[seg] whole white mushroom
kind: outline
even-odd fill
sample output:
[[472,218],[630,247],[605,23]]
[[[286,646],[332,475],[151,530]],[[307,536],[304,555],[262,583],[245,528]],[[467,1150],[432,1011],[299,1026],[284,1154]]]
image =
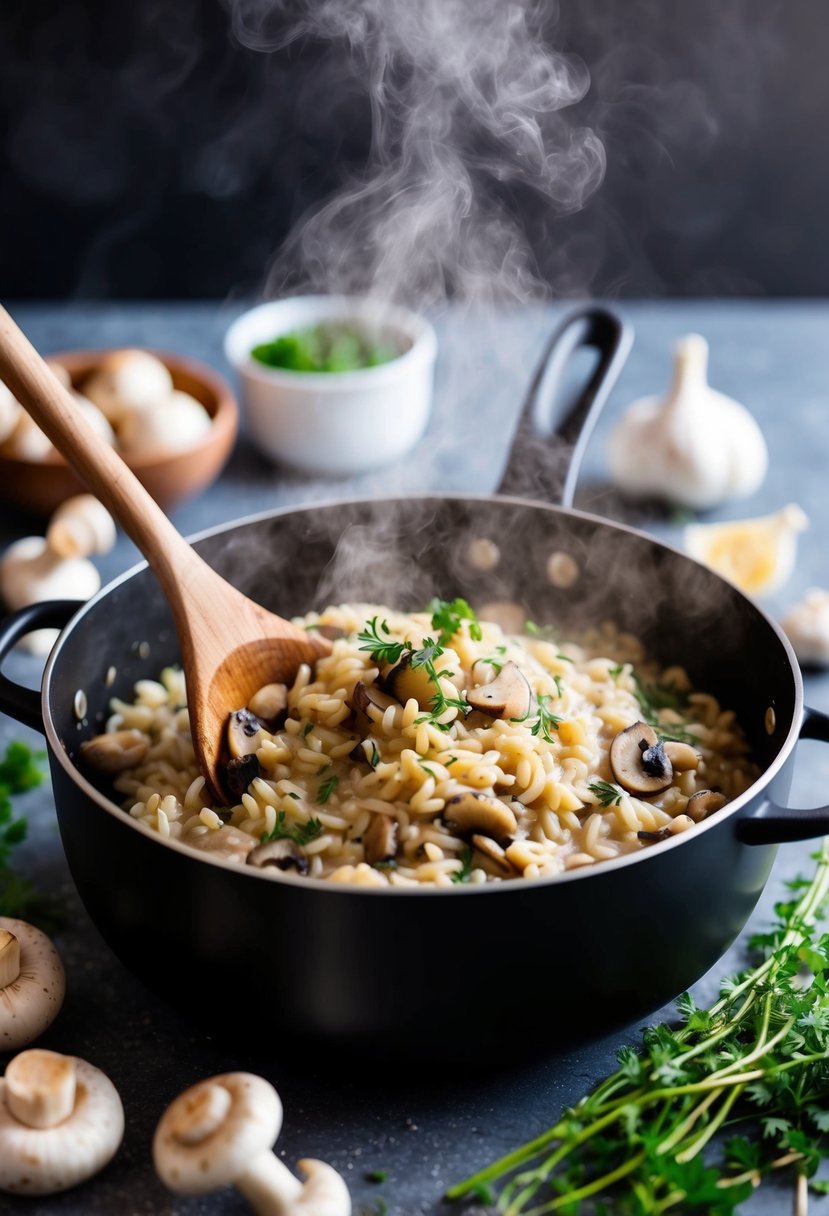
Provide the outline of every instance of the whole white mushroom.
[[[63,558],[51,549],[43,537],[24,537],[12,544],[0,559],[0,596],[9,610],[14,611],[33,603],[55,599],[87,599],[97,592],[101,583],[100,576],[94,565],[84,558]],[[21,643],[36,654],[49,653],[58,632],[49,628],[28,633]]]
[[0,382],[0,443],[2,443],[10,436],[16,425],[22,408],[6,385]]
[[133,349],[111,351],[101,361],[96,371],[83,382],[83,392],[104,414],[113,425],[117,425],[126,411],[144,408],[169,396],[173,390],[172,378],[167,368],[158,358],[146,351]]
[[177,1194],[201,1195],[231,1184],[244,1194],[257,1216],[351,1216],[351,1199],[342,1177],[325,1162],[309,1159],[298,1162],[308,1179],[303,1183],[270,1151],[282,1126],[282,1105],[278,1093],[265,1079],[252,1074],[239,1072],[219,1075],[192,1086],[172,1102],[160,1119],[153,1142],[154,1166],[164,1184]]
[[176,390],[163,400],[141,409],[133,409],[123,414],[118,427],[118,441],[125,453],[132,456],[155,452],[160,454],[185,450],[198,442],[211,427],[211,419],[203,405],[190,395]]
[[112,517],[103,505],[92,494],[81,494],[68,499],[57,508],[50,520],[46,536],[47,546],[61,558],[84,557],[94,554],[105,554],[113,548],[116,540],[116,527]]
[[[35,461],[42,461],[50,458],[56,452],[51,441],[22,407],[14,428],[4,443],[5,453],[16,459]],[[96,406],[81,394],[71,391],[71,395],[78,410],[90,424],[101,438],[111,445],[115,444],[115,433],[106,418]]]
[[40,930],[24,921],[14,918],[0,917],[0,1052],[15,1050],[32,1042],[44,1032],[60,1011],[65,993],[65,975],[61,959],[50,939]]
[[124,1111],[115,1087],[102,1071],[80,1059],[37,1048],[20,1053],[10,1062],[0,1083],[0,1189],[18,1195],[47,1195],[69,1189],[100,1171],[113,1157],[124,1135]]

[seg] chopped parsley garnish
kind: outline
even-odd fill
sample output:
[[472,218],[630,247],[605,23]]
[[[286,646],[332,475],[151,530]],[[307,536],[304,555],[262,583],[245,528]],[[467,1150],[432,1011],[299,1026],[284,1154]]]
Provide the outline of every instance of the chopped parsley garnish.
[[459,631],[463,621],[469,622],[469,636],[476,641],[480,641],[482,637],[482,630],[476,614],[465,599],[458,597],[451,601],[445,601],[435,598],[430,603],[429,610],[432,614],[431,623],[432,630],[439,630],[439,644],[445,647]]
[[370,753],[367,758],[371,768],[376,769],[380,759],[380,755],[375,742],[371,739],[370,744]]
[[318,838],[323,832],[323,826],[319,819],[313,818],[309,819],[307,823],[288,826],[286,812],[280,809],[277,813],[274,829],[269,833],[263,834],[261,838],[262,843],[285,839],[290,840],[301,847]]
[[456,884],[465,883],[470,881],[472,870],[472,851],[470,846],[466,844],[460,854],[461,866],[460,870],[454,871],[450,876],[451,881]]
[[619,665],[614,665],[608,668],[608,675],[615,680],[624,672],[625,666],[624,664],[617,664]]
[[350,324],[327,323],[293,331],[256,345],[251,350],[251,356],[266,366],[298,372],[336,373],[377,366],[395,358],[399,353],[389,342],[372,338]]
[[617,785],[600,780],[593,783],[589,784],[588,789],[597,796],[602,807],[606,808],[611,806],[620,804],[623,792]]
[[367,1171],[365,1175],[366,1181],[377,1184],[381,1184],[388,1180],[388,1173],[386,1170],[378,1169]]
[[313,729],[314,723],[309,721],[304,724],[301,734],[303,738],[307,736],[311,731]]
[[323,804],[327,802],[336,788],[339,782],[339,777],[335,774],[331,774],[320,784],[316,799],[319,804]]

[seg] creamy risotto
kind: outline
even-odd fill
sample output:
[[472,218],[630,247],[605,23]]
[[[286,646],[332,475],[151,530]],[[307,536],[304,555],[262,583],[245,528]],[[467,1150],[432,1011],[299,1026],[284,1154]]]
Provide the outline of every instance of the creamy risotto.
[[523,634],[507,634],[495,621],[478,620],[462,599],[412,615],[369,604],[332,607],[302,622],[332,637],[332,652],[312,669],[303,665],[290,689],[270,685],[230,722],[230,777],[239,793],[235,806],[210,806],[193,757],[182,672],[172,668],[136,685],[134,703],[114,700],[106,734],[85,745],[85,760],[113,773],[127,813],[161,835],[237,862],[338,882],[377,886],[456,885],[547,877],[626,854],[688,829],[745,790],[758,775],[734,715],[707,692],[694,690],[682,667],[656,668],[634,638],[605,625],[572,643],[527,622]]

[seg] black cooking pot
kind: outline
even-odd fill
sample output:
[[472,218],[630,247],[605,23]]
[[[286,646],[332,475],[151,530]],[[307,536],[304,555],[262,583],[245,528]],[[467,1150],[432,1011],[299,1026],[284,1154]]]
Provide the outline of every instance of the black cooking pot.
[[[785,810],[797,737],[829,738],[829,718],[803,708],[800,674],[789,644],[777,626],[737,590],[698,563],[636,531],[569,509],[578,463],[593,421],[626,355],[629,337],[611,313],[590,309],[572,315],[554,337],[531,389],[500,496],[412,496],[279,511],[212,531],[193,542],[202,556],[246,593],[286,616],[350,598],[420,608],[432,597],[517,601],[535,621],[554,623],[565,632],[607,618],[634,632],[662,664],[683,663],[696,686],[713,692],[738,714],[763,775],[750,790],[694,830],[620,859],[538,882],[516,881],[448,890],[366,889],[256,871],[194,853],[142,829],[76,766],[79,742],[100,729],[112,694],[130,698],[134,682],[177,660],[172,617],[151,572],[142,564],[84,604],[37,605],[8,619],[0,631],[0,662],[18,638],[31,628],[68,623],[46,666],[41,696],[1,679],[0,709],[46,732],[61,834],[74,880],[94,922],[118,956],[150,986],[205,1025],[221,1028],[254,1018],[269,1036],[287,1034],[344,1045],[467,1054],[495,1042],[503,1055],[529,1043],[545,1049],[617,1027],[663,1004],[703,974],[738,935],[764,886],[779,843],[829,830],[829,809]],[[571,443],[569,459],[552,459],[537,419],[580,347],[598,351],[598,362],[558,431]],[[473,561],[481,538],[493,542],[499,556],[495,568],[483,572]],[[562,553],[573,559],[579,576],[567,587],[556,586],[562,563],[549,558]],[[516,486],[540,495],[561,494],[564,507],[507,496]],[[88,697],[88,719],[79,726],[73,707],[78,688]]]

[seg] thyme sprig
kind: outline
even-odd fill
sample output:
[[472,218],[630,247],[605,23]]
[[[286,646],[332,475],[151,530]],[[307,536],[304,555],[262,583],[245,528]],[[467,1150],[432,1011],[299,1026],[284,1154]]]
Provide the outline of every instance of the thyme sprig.
[[[792,884],[796,898],[776,905],[776,922],[770,932],[753,938],[750,945],[762,955],[756,966],[723,982],[719,999],[709,1009],[698,1009],[689,994],[677,1002],[682,1021],[676,1028],[662,1023],[646,1030],[641,1051],[627,1046],[618,1053],[618,1069],[538,1137],[448,1190],[452,1200],[481,1193],[481,1187],[498,1186],[497,1211],[507,1216],[554,1213],[644,1216],[701,1211],[727,1216],[770,1174],[789,1169],[795,1176],[797,1214],[805,1216],[808,1182],[829,1150],[829,935],[815,928],[829,898],[829,838],[822,845],[813,879]],[[717,1134],[737,1124],[743,1133],[722,1141]]]
[[307,823],[289,824],[284,810],[279,810],[276,815],[275,825],[270,833],[264,833],[261,837],[262,843],[285,839],[289,839],[299,846],[303,847],[320,836],[324,830],[322,822],[316,818],[310,818]]

